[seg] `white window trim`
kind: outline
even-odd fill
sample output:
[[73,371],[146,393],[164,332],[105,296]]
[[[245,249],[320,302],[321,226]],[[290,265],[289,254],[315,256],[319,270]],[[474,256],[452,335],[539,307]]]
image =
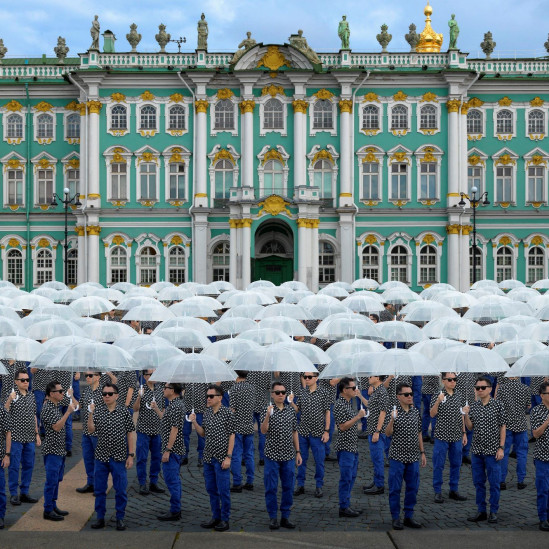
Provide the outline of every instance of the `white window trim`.
[[[291,100],[291,98],[283,97],[280,95],[273,97],[268,94],[263,96],[256,101],[259,105],[260,136],[263,137],[269,133],[278,133],[283,137],[287,137],[287,127],[288,121],[287,108],[288,104]],[[283,127],[280,129],[275,129],[265,128],[264,123],[264,114],[265,104],[271,99],[278,100],[282,105],[282,109]],[[215,117],[215,110],[214,115]]]
[[[477,111],[481,113],[482,133],[480,134],[472,133],[468,133],[466,126],[467,137],[468,141],[477,141],[486,136],[486,126],[487,112],[478,106],[474,108],[470,108],[468,112]],[[467,125],[467,120],[465,120],[465,124]]]
[[[500,141],[507,141],[515,137],[516,137],[517,125],[517,108],[512,105],[510,106],[497,106],[493,108],[493,124],[494,136]],[[513,132],[510,134],[497,132],[497,114],[502,111],[506,111],[506,110],[511,112],[512,116]]]
[[[164,110],[165,132],[172,136],[181,136],[189,133],[189,105],[188,100],[184,99],[177,102],[171,101],[164,106]],[[184,111],[185,121],[185,129],[170,129],[169,125],[170,115],[169,110],[175,106],[179,106],[183,107]]]
[[[335,277],[336,281],[341,279],[341,248],[338,239],[326,233],[318,233],[318,243],[316,243],[316,247],[317,261],[318,261],[319,252],[319,248],[320,244],[324,241],[328,243],[333,247],[334,251],[334,257]],[[317,282],[320,287],[325,287],[330,283],[320,283],[320,274]],[[319,270],[323,267],[319,264]]]
[[[131,105],[125,101],[112,101],[107,104],[106,115],[107,113],[107,133],[113,136],[118,137],[123,136],[127,134],[131,131]],[[127,129],[112,129],[112,109],[119,105],[120,105],[126,108],[127,125]]]
[[[359,176],[358,180],[359,190],[358,194],[361,200],[367,205],[376,205],[383,201],[384,181],[383,182],[385,152],[379,148],[371,145],[360,147],[356,154],[357,158],[357,172]],[[362,178],[362,167],[364,163],[374,162],[374,158],[378,166],[378,200],[370,200],[363,197],[362,193],[363,189]]]
[[[9,234],[0,239],[0,254],[2,261],[2,270],[3,280],[8,280],[8,259],[7,254],[12,249],[19,249],[22,255],[22,285],[16,287],[23,288],[25,285],[26,276],[25,275],[27,266],[26,262],[27,254],[27,247],[24,240],[19,235],[13,234]],[[15,240],[19,243],[20,249],[16,246],[10,246],[10,241],[12,241]]]
[[[434,145],[425,145],[413,153],[416,157],[416,167],[417,171],[416,178],[416,200],[424,205],[432,205],[440,201],[441,193],[441,160],[444,152]],[[432,197],[420,198],[421,184],[421,166],[426,163],[432,163],[436,164],[435,178],[436,180],[436,196]]]
[[[218,244],[225,242],[229,244],[229,251],[231,246],[236,246],[236,242],[231,242],[230,235],[226,233],[223,233],[211,239],[208,244],[207,269],[208,283],[213,282],[213,271],[214,267],[213,262],[213,251]],[[229,264],[229,275],[231,276],[230,268]]]
[[[26,160],[22,156],[15,152],[10,152],[0,160],[2,165],[3,189],[3,202],[4,208],[8,208],[13,211],[15,211],[19,208],[25,206],[26,192],[27,181],[26,172]],[[22,203],[18,205],[8,205],[8,187],[7,171],[10,169],[20,169],[23,173],[23,184]],[[18,163],[14,168],[10,168],[9,163],[12,160]],[[3,280],[6,280],[5,276]]]
[[[548,134],[548,109],[543,107],[531,107],[531,106],[524,109],[525,134],[530,140],[537,141],[544,139]],[[529,121],[529,114],[533,111],[541,111],[544,116],[544,133],[529,133],[528,129]]]
[[[135,119],[136,133],[142,136],[147,138],[152,137],[158,133],[159,133],[160,121],[161,112],[160,103],[157,98],[153,99],[154,100],[145,101],[140,98],[136,103],[136,114]],[[151,129],[140,129],[141,121],[141,113],[142,109],[147,106],[151,106],[156,109],[155,128]],[[128,120],[129,123],[129,117]]]
[[[68,171],[72,169],[79,169],[79,181],[78,186],[81,191],[81,183],[82,179],[81,174],[80,158],[79,153],[75,151],[70,153],[61,159],[61,162],[63,166],[63,180],[64,188],[69,188],[68,181]],[[71,165],[70,162],[74,159],[78,159],[78,166]],[[83,197],[83,193],[79,194]]]
[[219,160],[227,160],[233,164],[233,187],[238,187],[239,177],[239,162],[240,156],[236,150],[232,145],[227,145],[225,149],[232,156],[233,160],[225,155],[221,159],[218,155],[223,148],[220,144],[217,144],[208,155],[207,155],[210,161],[209,169],[210,189],[209,197],[210,207],[213,207],[215,196],[215,166]]
[[[52,280],[56,280],[56,269],[57,241],[48,235],[40,235],[33,238],[30,243],[31,245],[31,256],[33,275],[33,287],[38,287],[37,276],[38,269],[37,268],[37,253],[44,248],[48,249],[52,255]],[[38,247],[38,243],[43,239],[47,240],[49,244],[49,247]]]
[[[396,102],[392,101],[387,104],[387,123],[388,131],[392,133],[395,137],[402,137],[406,135],[412,131],[412,125],[411,121],[412,117],[412,104],[407,101],[400,101]],[[407,129],[392,129],[392,113],[393,109],[400,105],[407,107]]]
[[[189,202],[189,180],[191,165],[190,160],[191,152],[185,147],[178,145],[174,146],[170,146],[161,153],[164,160],[164,177],[165,181],[164,190],[164,201],[174,205],[181,205],[185,202]],[[170,186],[170,164],[177,162],[175,161],[185,164],[185,197],[174,199],[169,198]],[[177,156],[179,156],[182,160],[176,160]],[[173,158],[175,162],[171,162]]]
[[[389,159],[387,163],[388,178],[387,179],[387,200],[394,204],[410,202],[412,198],[411,192],[412,176],[412,162],[411,157],[413,153],[409,149],[399,146],[387,152]],[[390,187],[392,183],[392,176],[391,167],[393,163],[407,163],[409,167],[407,173],[407,197],[399,199],[395,198],[391,198]],[[402,160],[398,160],[395,154],[401,152],[406,153]]]
[[[328,155],[314,159],[321,149],[321,145],[315,145],[307,155],[309,162],[308,170],[309,186],[314,187],[314,164],[319,160],[326,160],[332,165],[332,199],[336,198],[336,192],[339,166],[337,162],[339,158],[339,155],[333,146],[329,144],[322,150],[327,150],[329,154]],[[321,194],[319,189],[318,197],[320,198]]]
[[[420,275],[421,271],[420,257],[422,248],[429,245],[435,247],[437,254],[437,261],[435,266],[436,272],[436,282],[441,282],[441,273],[442,251],[444,238],[434,232],[426,231],[421,233],[415,238],[416,250],[416,267],[417,285],[425,288],[427,286],[435,283],[432,282],[421,281]],[[428,243],[424,241],[428,235],[434,239]]]
[[[53,108],[51,109],[53,110],[45,112],[39,111],[34,111],[33,116],[34,141],[42,145],[48,145],[56,141],[57,129],[57,110]],[[44,114],[46,114],[52,117],[53,121],[53,138],[38,138],[38,117]]]
[[[281,145],[277,145],[276,148],[266,144],[257,156],[259,160],[258,170],[259,188],[259,196],[261,197],[268,196],[264,194],[264,166],[266,162],[264,159],[268,151],[272,149],[278,152],[282,159],[283,169],[283,196],[288,196],[288,186],[289,170],[288,161],[290,157],[289,155]],[[271,158],[268,160],[275,160],[280,161],[280,158]]]
[[[357,245],[357,252],[359,254],[358,263],[360,267],[359,273],[361,278],[363,278],[362,274],[365,267],[363,263],[363,249],[368,246],[377,247],[379,254],[379,263],[378,267],[379,271],[379,280],[382,281],[386,280],[386,275],[383,270],[386,266],[385,257],[385,238],[379,233],[367,231],[361,234],[357,239],[357,244],[360,242],[360,245]],[[370,235],[374,236],[376,240],[375,242],[369,242],[365,239]]]
[[[145,146],[135,152],[134,162],[136,187],[136,200],[144,205],[148,205],[151,203],[156,203],[160,201],[160,152],[148,146]],[[155,165],[155,198],[143,197],[141,195],[140,165],[146,163]],[[150,160],[144,158],[149,152],[151,155]]]
[[[406,283],[409,287],[413,285],[412,276],[412,267],[413,257],[412,250],[410,246],[410,242],[411,238],[408,239],[408,234],[406,237],[402,236],[391,242],[388,249],[386,257],[387,263],[387,280],[391,280],[391,269],[392,265],[391,260],[392,250],[398,246],[402,246],[406,248],[407,252],[407,262],[405,266],[406,270]],[[386,240],[390,240],[392,235]],[[397,267],[402,267],[401,265],[397,265]]]
[[[361,132],[367,136],[374,136],[384,131],[384,120],[385,118],[383,114],[383,104],[378,102],[372,101],[367,101],[369,102],[362,103],[359,112],[360,120],[359,118],[358,124]],[[379,113],[378,117],[379,121],[379,129],[364,129],[362,124],[363,122],[363,112],[366,107],[371,105],[378,109]],[[390,127],[390,117],[388,120],[388,127]]]
[[[163,252],[165,269],[164,270],[164,280],[169,282],[169,272],[170,268],[169,263],[169,253],[171,249],[177,246],[183,248],[185,260],[184,266],[185,274],[185,283],[189,280],[188,264],[191,241],[185,234],[177,232],[173,232],[165,236],[162,243],[163,245]],[[172,244],[172,240],[175,236],[181,239],[181,243]]]
[[234,129],[215,129],[215,107],[220,100],[223,100],[218,98],[216,93],[216,95],[208,98],[210,101],[209,107],[210,123],[210,136],[212,137],[224,132],[228,133],[233,136],[238,136],[238,127],[239,123],[238,108],[237,97],[233,96],[226,98],[233,104]]
[[537,167],[533,162],[533,156],[541,156],[543,159],[541,165],[544,169],[544,175],[543,194],[541,204],[546,205],[548,202],[549,168],[549,154],[539,149],[536,149],[524,156],[524,178],[525,183],[524,187],[525,191],[525,205],[537,204],[537,202],[530,201],[528,195],[528,172],[530,167]]
[[76,115],[79,119],[79,136],[81,135],[82,129],[82,118],[79,112],[70,110],[63,113],[63,140],[68,143],[72,145],[76,144],[80,144],[80,137],[76,138],[70,138],[67,136],[68,128],[68,120],[69,116]]
[[[524,249],[525,273],[525,284],[529,285],[528,280],[528,258],[530,250],[536,247],[538,247],[543,250],[544,257],[543,264],[543,278],[547,278],[548,272],[548,253],[549,239],[545,235],[539,234],[532,234],[526,239],[524,239]],[[532,241],[535,237],[537,239],[539,236],[542,240],[542,242],[537,244],[533,244]]]
[[[57,159],[47,153],[42,152],[31,160],[33,167],[33,203],[35,208],[40,208],[45,210],[49,209],[50,205],[49,202],[45,204],[39,204],[39,195],[37,175],[38,175],[38,170],[43,169],[52,169],[53,173],[53,192],[57,192]],[[43,167],[39,164],[44,159],[49,163],[49,167]]]
[[[416,104],[416,122],[417,132],[426,135],[435,135],[441,131],[441,109],[439,101],[432,101],[430,102],[421,102]],[[428,105],[435,107],[436,113],[435,112],[437,128],[422,129],[420,128],[421,122],[421,109]]]
[[[481,166],[481,186],[479,190],[478,197],[486,190],[486,162],[489,157],[477,149],[474,148],[467,151],[468,158],[467,167],[472,166],[476,167]],[[476,164],[469,164],[469,158],[473,156],[479,157],[479,162]],[[467,193],[468,189],[468,172],[467,170],[466,179],[466,184],[463,192]]]
[[160,239],[156,235],[150,234],[140,234],[135,240],[137,244],[137,247],[135,255],[135,269],[136,267],[135,276],[136,276],[135,281],[136,285],[141,285],[140,281],[141,279],[141,250],[148,247],[155,249],[156,253],[155,257],[156,279],[157,282],[162,281],[160,277],[160,270],[161,254],[159,248]]
[[[487,258],[488,240],[483,237],[477,233],[476,237],[477,243],[477,252],[480,251],[481,263],[481,279],[486,279],[486,268],[487,268],[486,264]],[[472,248],[472,231],[469,236],[468,247],[469,252]],[[468,255],[468,272],[470,277],[471,270],[470,259]],[[471,287],[472,283],[469,284]]]
[[[3,140],[11,145],[17,145],[25,141],[26,137],[26,116],[22,111],[20,112],[9,111],[4,109],[2,121],[3,129]],[[11,138],[7,136],[8,126],[8,117],[13,114],[18,114],[22,119],[22,138]]]
[[332,136],[337,136],[337,125],[338,121],[337,110],[337,102],[334,96],[324,99],[331,102],[332,108],[332,118],[333,124],[331,129],[323,128],[314,128],[314,107],[318,101],[322,100],[315,96],[311,99],[315,99],[309,104],[309,136],[312,137],[319,133],[325,132]]
[[[112,146],[103,153],[105,160],[107,175],[107,200],[116,204],[124,205],[132,199],[131,192],[132,187],[131,182],[131,158],[133,153],[124,147],[118,146]],[[123,199],[114,199],[112,196],[112,183],[111,179],[112,171],[112,165],[116,156],[125,161],[120,163],[126,163],[126,176],[127,196]]]
[[[125,249],[127,256],[127,264],[126,268],[127,272],[127,281],[130,282],[131,278],[130,261],[132,253],[132,239],[124,233],[119,232],[115,232],[103,239],[106,262],[106,270],[107,285],[109,286],[113,284],[112,280],[111,263],[111,253],[114,247],[122,247]],[[113,240],[117,235],[123,238],[123,242],[119,244],[114,244]]]
[[[503,248],[507,248],[511,250],[512,254],[511,279],[515,279],[517,270],[518,248],[518,241],[513,235],[507,234],[500,234],[492,240],[493,242],[493,264],[494,280],[497,280],[497,254],[498,250]],[[504,236],[508,236],[512,242],[510,244],[502,245],[499,244],[500,239]]]
[[[509,202],[510,205],[516,205],[517,185],[517,164],[518,156],[508,149],[504,149],[492,156],[493,164],[493,204],[507,204],[507,202],[500,202],[496,200],[497,196],[496,192],[497,188],[497,168],[501,166],[508,167],[509,165],[512,169],[511,199]],[[511,157],[511,162],[507,164],[501,164],[498,160],[507,154]]]

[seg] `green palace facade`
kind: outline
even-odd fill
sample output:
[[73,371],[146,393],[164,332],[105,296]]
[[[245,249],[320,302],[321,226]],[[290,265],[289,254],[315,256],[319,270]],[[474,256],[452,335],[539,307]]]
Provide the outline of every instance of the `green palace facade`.
[[[300,32],[281,44],[258,44],[249,35],[235,55],[209,52],[203,36],[195,52],[167,53],[159,35],[160,53],[114,52],[114,35],[106,30],[102,52],[97,41],[77,58],[64,57],[62,48],[55,58],[3,59],[0,64],[0,154],[3,200],[0,213],[1,276],[28,290],[54,278],[72,285],[94,280],[106,285],[121,281],[147,285],[164,279],[172,282],[226,280],[243,289],[254,279],[304,281],[312,290],[335,280],[351,281],[361,277],[404,281],[416,290],[436,282],[447,282],[464,291],[472,277],[472,211],[467,197],[475,185],[491,202],[477,206],[477,278],[520,279],[529,283],[548,276],[549,243],[548,172],[549,59],[489,59],[473,59],[455,47],[441,53],[442,36],[432,31],[429,5],[425,30],[414,39],[409,53],[357,53],[348,48],[334,53],[314,53]],[[64,273],[65,211],[62,203],[51,206],[54,191],[63,199],[65,189],[80,196],[80,205],[68,208],[67,280]]]

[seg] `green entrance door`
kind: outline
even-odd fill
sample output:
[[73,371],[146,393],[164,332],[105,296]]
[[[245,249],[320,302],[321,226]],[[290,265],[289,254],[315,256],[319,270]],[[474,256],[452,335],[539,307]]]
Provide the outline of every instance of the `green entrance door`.
[[253,267],[253,280],[268,280],[277,286],[284,282],[293,280],[293,259],[289,258],[282,258],[274,255],[254,260]]

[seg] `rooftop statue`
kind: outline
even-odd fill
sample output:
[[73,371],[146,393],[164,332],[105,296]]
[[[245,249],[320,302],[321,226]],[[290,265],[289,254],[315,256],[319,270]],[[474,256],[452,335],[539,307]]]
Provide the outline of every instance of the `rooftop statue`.
[[92,39],[92,43],[89,49],[91,50],[92,49],[99,50],[100,23],[99,23],[98,19],[98,15],[95,15],[90,32]]
[[130,26],[130,33],[126,34],[126,37],[129,43],[132,48],[131,52],[136,52],[137,50],[136,51],[137,46],[141,40],[142,36],[141,34],[137,32],[137,26],[134,22]]
[[297,34],[292,34],[289,38],[289,43],[298,50],[302,53],[314,64],[320,64],[321,62],[318,56],[314,50],[309,47],[306,39],[303,35],[303,30],[299,29]]
[[159,33],[156,34],[155,37],[156,40],[160,46],[160,52],[165,52],[165,47],[170,40],[171,38],[171,34],[165,32],[166,26],[167,25],[161,24],[159,26]]
[[57,45],[58,46],[54,47],[54,51],[59,61],[59,63],[64,63],[64,59],[65,59],[68,52],[69,52],[69,48],[66,45],[66,39],[60,36],[59,35]]
[[238,46],[239,49],[236,51],[230,63],[232,65],[236,64],[244,54],[256,45],[257,43],[251,36],[251,31],[246,31],[247,38],[241,41],[241,42]]
[[451,19],[448,23],[450,29],[449,34],[450,35],[449,50],[456,49],[457,40],[459,33],[459,27],[455,18],[455,14],[451,14]]
[[197,26],[198,36],[198,49],[203,50],[207,50],[207,40],[209,31],[208,30],[208,25],[205,19],[205,13],[201,13],[201,18],[198,22]]
[[415,52],[420,39],[420,37],[417,33],[416,30],[416,26],[413,22],[409,27],[409,31],[410,32],[405,35],[405,39],[408,43],[410,46],[410,52]]
[[496,42],[493,41],[492,33],[489,31],[484,34],[484,39],[480,45],[482,50],[485,54],[487,59],[491,59],[491,55],[494,50],[496,46]]
[[344,50],[350,49],[349,43],[350,35],[350,30],[348,21],[346,19],[346,15],[343,15],[338,28],[338,35],[341,40],[341,49]]
[[0,39],[0,64],[1,62],[8,50],[5,46],[3,40],[4,39]]
[[382,53],[386,53],[387,51],[387,47],[390,42],[392,39],[392,35],[387,32],[388,28],[388,25],[382,23],[381,28],[381,33],[377,34],[376,37],[377,41],[379,42],[382,47]]

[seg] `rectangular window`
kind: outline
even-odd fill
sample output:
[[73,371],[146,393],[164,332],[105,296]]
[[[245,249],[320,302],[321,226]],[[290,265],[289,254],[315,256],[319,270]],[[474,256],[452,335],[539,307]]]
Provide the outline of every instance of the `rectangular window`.
[[23,170],[8,170],[7,174],[8,190],[8,204],[19,205],[23,205]]
[[53,170],[49,169],[38,169],[38,177],[37,181],[38,185],[38,204],[50,204],[52,200],[54,190],[53,179]]
[[332,198],[332,176],[331,172],[319,170],[314,171],[314,186],[318,187],[320,192],[321,198]]
[[140,180],[141,190],[140,199],[149,199],[156,200],[156,165],[153,163],[142,163],[140,167]]
[[477,252],[475,257],[476,269],[475,267],[476,274],[475,278],[473,278],[473,256],[472,251],[470,252],[469,259],[470,285],[474,282],[482,279],[482,258],[480,249],[477,248]]
[[125,200],[128,198],[127,191],[127,165],[124,163],[115,163],[111,165],[111,199]]
[[504,280],[508,280],[513,278],[512,273],[512,264],[513,258],[511,253],[502,254],[498,253],[496,261],[496,282],[500,283]]
[[170,176],[169,197],[171,199],[185,199],[185,164],[181,163],[171,163],[169,166],[169,178]]
[[420,199],[432,199],[437,197],[436,180],[437,176],[436,172],[437,166],[435,163],[422,163],[421,166]]
[[366,200],[379,200],[380,193],[379,192],[379,164],[371,162],[362,164],[363,175],[362,188],[362,198]]
[[420,281],[423,283],[432,283],[437,281],[436,273],[436,256],[433,254],[420,254]]
[[229,281],[230,255],[227,253],[223,254],[214,254],[212,258],[213,266],[213,281]]
[[68,285],[77,285],[77,256],[73,254],[68,256],[67,263],[67,280],[64,282]]
[[233,173],[223,170],[215,170],[215,199],[229,199],[229,190],[232,183],[233,177]]
[[264,173],[264,194],[267,195],[275,194],[282,195],[283,193],[283,174],[277,172],[271,173]]
[[17,286],[23,286],[23,262],[21,254],[17,249],[16,251],[8,252],[7,263],[7,271],[8,281],[12,283]]
[[478,166],[468,166],[468,173],[467,192],[469,197],[472,197],[472,187],[477,187],[477,197],[482,194],[482,167]]
[[67,181],[66,183],[69,190],[70,197],[74,196],[75,194],[79,192],[79,169],[69,169],[67,172]]
[[37,270],[36,277],[37,287],[45,283],[53,280],[53,261],[51,256],[39,256],[36,262],[36,266]]
[[532,166],[528,168],[527,202],[544,202],[544,187],[545,175],[543,166]]
[[391,270],[391,281],[398,281],[406,283],[408,283],[407,278],[407,267],[400,267],[392,266],[390,272]]
[[408,163],[397,163],[391,165],[391,177],[390,200],[407,199],[407,175]]
[[541,251],[541,253],[530,253],[528,257],[527,282],[529,285],[537,281],[545,278],[544,273],[544,255]]
[[512,202],[512,192],[513,170],[512,166],[498,166],[496,174],[496,202]]

